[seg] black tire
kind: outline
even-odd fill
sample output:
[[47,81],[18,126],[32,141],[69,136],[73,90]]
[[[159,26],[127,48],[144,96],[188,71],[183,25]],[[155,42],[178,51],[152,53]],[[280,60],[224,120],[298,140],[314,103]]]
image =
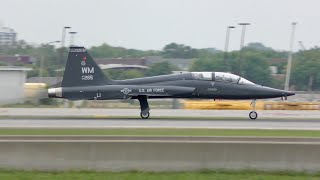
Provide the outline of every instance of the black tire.
[[258,115],[257,112],[253,111],[252,110],[249,114],[250,119],[254,120],[257,119]]
[[148,119],[150,115],[150,112],[148,112],[144,114],[141,112],[140,115],[142,119]]

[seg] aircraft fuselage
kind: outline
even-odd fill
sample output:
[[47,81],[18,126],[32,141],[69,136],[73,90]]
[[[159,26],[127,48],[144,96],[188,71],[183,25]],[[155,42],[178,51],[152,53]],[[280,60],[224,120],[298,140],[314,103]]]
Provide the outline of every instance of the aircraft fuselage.
[[146,96],[149,98],[189,98],[212,99],[258,99],[267,98],[284,97],[292,95],[288,92],[254,84],[254,85],[239,84],[230,82],[225,82],[205,80],[193,80],[191,73],[185,73],[183,74],[178,74],[140,78],[125,80],[113,80],[111,84],[95,86],[62,87],[61,89],[56,89],[57,93],[51,93],[51,97],[56,97],[65,98],[73,100],[78,100],[82,99],[93,100],[131,99],[137,99],[137,96]]
[[[71,100],[103,100],[126,99],[138,99],[140,104],[141,111],[140,116],[145,119],[149,117],[149,107],[147,99],[158,98],[163,98],[216,99],[253,99],[252,106],[255,107],[255,100],[268,98],[283,97],[294,95],[292,92],[271,88],[255,84],[242,77],[230,73],[220,72],[193,72],[149,77],[121,80],[113,80],[107,77],[88,53],[86,49],[82,47],[70,47],[69,53],[63,79],[61,83],[61,87],[48,89],[48,96],[54,98],[63,98]],[[257,119],[257,113],[253,110],[249,115],[251,119]]]

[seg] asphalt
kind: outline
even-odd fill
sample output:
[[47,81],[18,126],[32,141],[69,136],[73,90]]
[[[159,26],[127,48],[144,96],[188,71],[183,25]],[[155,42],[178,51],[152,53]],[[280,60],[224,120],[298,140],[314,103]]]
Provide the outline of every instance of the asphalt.
[[259,115],[258,119],[254,120],[250,120],[248,116],[249,111],[245,110],[195,110],[173,109],[152,109],[150,119],[144,120],[140,119],[139,113],[139,109],[115,109],[59,108],[0,108],[0,128],[195,128],[218,129],[277,129],[300,130],[320,130],[320,111],[290,111],[286,110],[278,111],[257,111]]
[[[0,117],[50,117],[55,118],[72,117],[77,118],[81,116],[84,117],[100,118],[119,117],[133,117],[140,118],[140,113],[139,109],[116,109],[82,108],[0,108]],[[231,118],[235,119],[237,118],[244,119],[249,118],[248,115],[251,110],[196,110],[174,109],[151,109],[150,114],[151,112],[150,118],[161,118],[166,117],[179,118],[183,117],[194,118],[222,118]],[[258,110],[258,119],[300,119],[316,119],[320,120],[320,111],[310,111],[276,110]]]
[[0,122],[0,128],[193,128],[216,129],[268,129],[301,130],[320,130],[320,121],[318,120],[272,120],[204,120],[190,119],[186,120],[180,119],[150,119],[146,120],[134,119],[2,119]]

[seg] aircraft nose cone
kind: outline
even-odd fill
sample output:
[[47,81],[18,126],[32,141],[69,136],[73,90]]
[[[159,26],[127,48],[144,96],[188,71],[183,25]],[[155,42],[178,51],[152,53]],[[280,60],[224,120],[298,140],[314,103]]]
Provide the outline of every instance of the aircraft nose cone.
[[295,93],[290,91],[285,91],[283,92],[284,96],[290,96],[295,95]]
[[273,94],[278,96],[279,97],[285,97],[295,95],[295,93],[290,91],[281,90],[277,89],[273,89],[269,91],[274,93]]
[[263,86],[264,87],[260,87],[260,89],[261,97],[265,98],[269,98],[284,97],[295,95],[295,93],[293,92],[277,89]]

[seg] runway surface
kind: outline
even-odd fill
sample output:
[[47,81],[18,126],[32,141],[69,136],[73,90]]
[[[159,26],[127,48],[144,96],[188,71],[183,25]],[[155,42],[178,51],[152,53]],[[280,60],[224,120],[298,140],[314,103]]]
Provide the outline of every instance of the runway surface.
[[82,135],[47,135],[43,136],[33,135],[6,135],[4,136],[0,136],[0,142],[9,141],[11,142],[16,141],[44,141],[48,142],[53,141],[79,141],[83,142],[90,141],[101,141],[99,142],[108,141],[119,141],[124,142],[122,141],[133,142],[227,142],[248,143],[307,143],[320,144],[320,138],[290,137],[292,138],[284,137],[236,137],[238,136],[230,137],[223,137],[201,136],[114,136],[88,135],[90,136]]
[[216,129],[276,129],[299,130],[320,130],[320,120],[198,120],[194,119],[194,120],[156,119],[141,120],[139,119],[74,119],[29,119],[2,119],[0,122],[0,128],[193,128]]
[[[82,116],[95,118],[93,117],[135,117],[140,118],[140,113],[139,109],[104,109],[82,108],[0,108],[0,116],[5,117],[51,117],[55,118],[62,117],[78,117]],[[174,109],[151,109],[151,118],[170,117],[191,117],[198,118],[196,117],[209,118],[248,118],[249,110],[196,110]],[[292,119],[316,119],[320,120],[320,111],[304,111],[282,110],[262,110],[258,112],[259,119],[269,118]]]

